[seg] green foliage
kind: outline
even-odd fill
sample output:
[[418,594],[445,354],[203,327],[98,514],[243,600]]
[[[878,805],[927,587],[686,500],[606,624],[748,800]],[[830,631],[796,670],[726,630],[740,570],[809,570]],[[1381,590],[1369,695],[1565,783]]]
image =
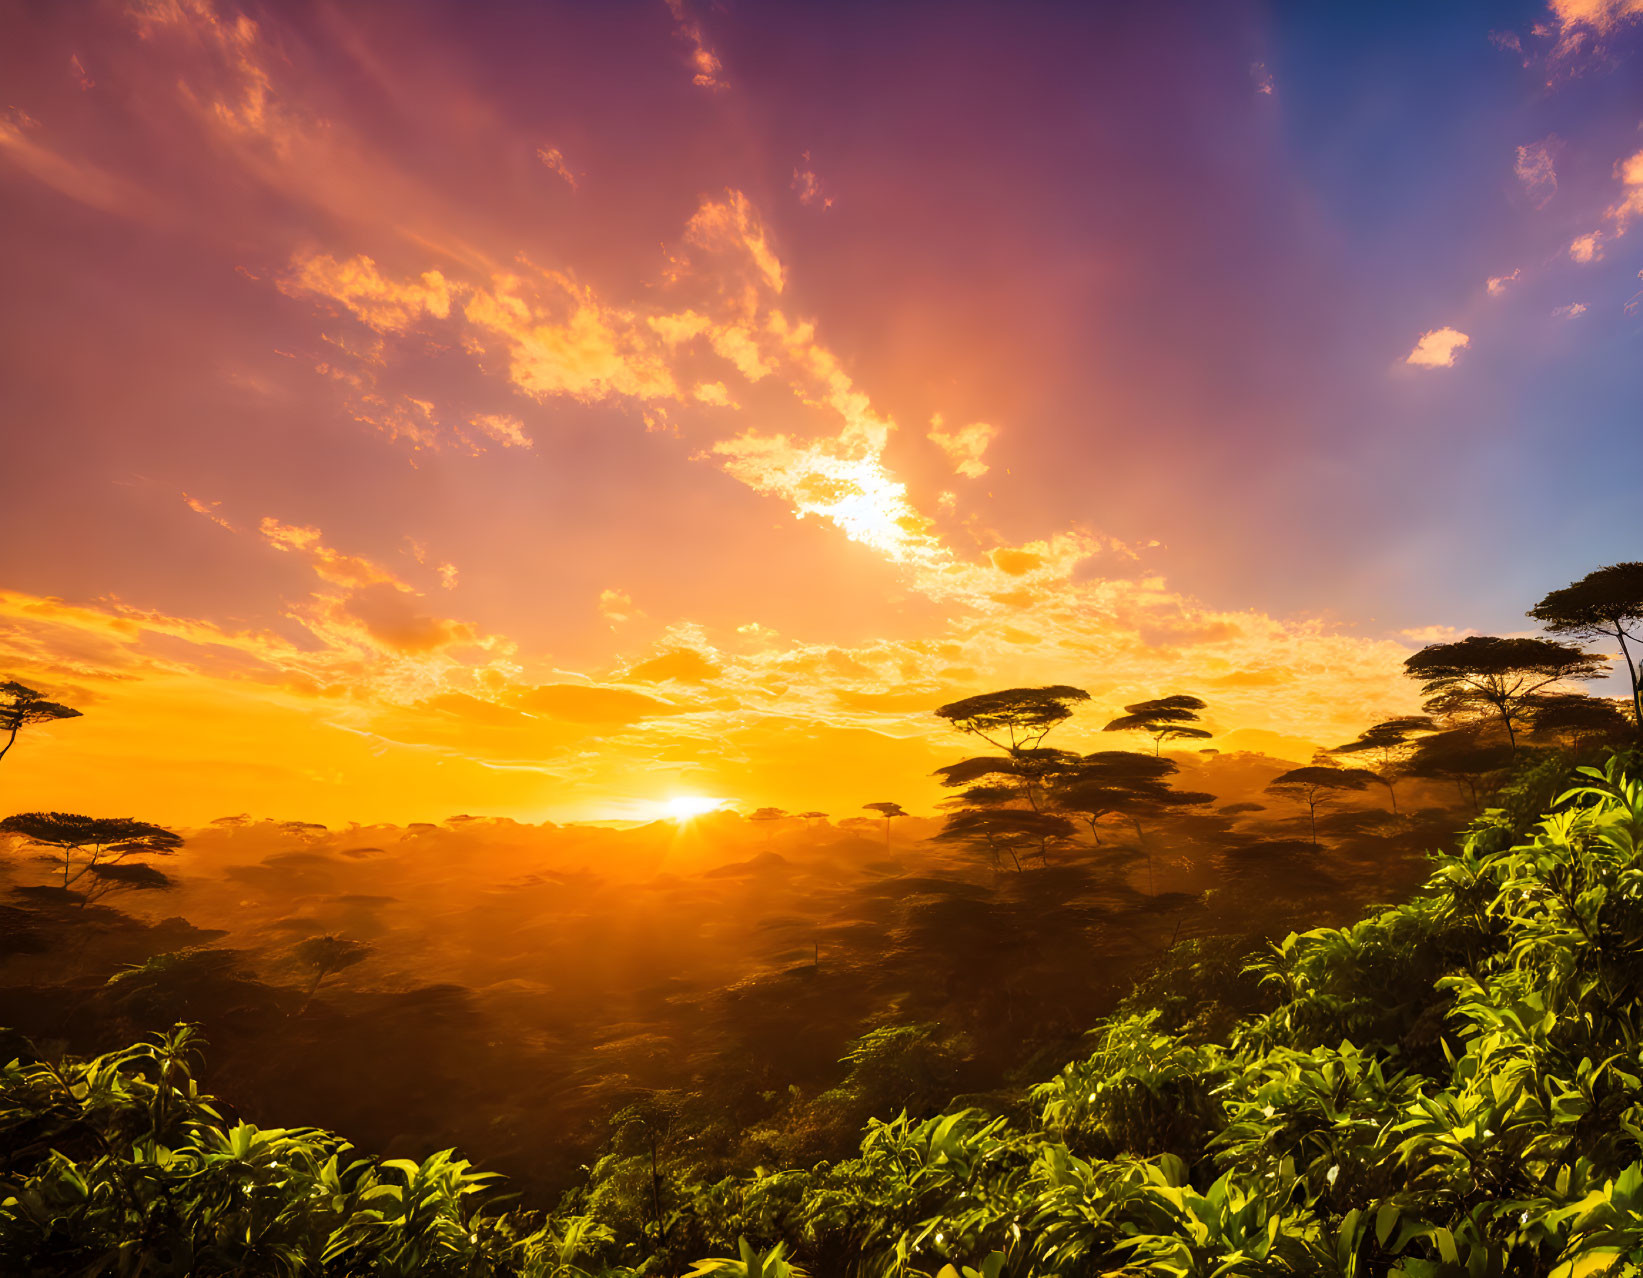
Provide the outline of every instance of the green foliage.
[[[1643,787],[1615,760],[1582,770],[1533,823],[1517,812],[1561,773],[1551,761],[1526,759],[1514,791],[1435,865],[1424,894],[1351,925],[1291,935],[1233,975],[1234,952],[1183,949],[1156,987],[1185,1001],[1146,1011],[1137,999],[1096,1031],[1094,1050],[1033,1091],[1031,1113],[1018,1121],[977,1110],[869,1121],[856,1155],[838,1163],[715,1177],[708,1162],[670,1152],[665,1096],[631,1109],[573,1213],[541,1220],[485,1206],[489,1182],[448,1150],[425,1161],[352,1159],[339,1138],[309,1129],[265,1131],[229,1119],[194,1087],[189,1031],[84,1063],[8,1065],[0,1089],[0,1272],[553,1275],[678,1274],[704,1253],[691,1274],[799,1278],[806,1273],[907,1278],[1015,1278],[1109,1274],[1153,1278],[1319,1275],[1329,1278],[1494,1278],[1636,1272],[1643,1259]],[[919,1066],[927,1029],[883,1028],[860,1040],[849,1059],[852,1071],[887,1079]],[[1221,1038],[1182,1029],[1203,1022],[1183,1010],[1200,990],[1225,988],[1253,1011]]]

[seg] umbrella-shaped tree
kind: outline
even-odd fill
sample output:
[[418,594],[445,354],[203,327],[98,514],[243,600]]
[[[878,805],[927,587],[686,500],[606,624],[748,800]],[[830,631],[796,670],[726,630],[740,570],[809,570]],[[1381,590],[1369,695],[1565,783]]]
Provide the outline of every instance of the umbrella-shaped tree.
[[0,733],[6,738],[0,748],[0,759],[3,759],[14,743],[20,730],[26,726],[80,716],[82,712],[46,699],[41,693],[18,682],[0,682]]
[[1309,812],[1312,846],[1317,849],[1317,808],[1338,800],[1345,792],[1360,791],[1379,778],[1367,770],[1339,768],[1317,765],[1311,765],[1287,771],[1266,785],[1267,791],[1303,804]]
[[904,808],[898,803],[886,801],[863,804],[864,809],[878,812],[885,820],[885,840],[887,851],[890,847],[891,833],[891,824],[894,818],[908,815]]
[[1643,733],[1643,670],[1631,644],[1643,644],[1643,562],[1626,562],[1598,568],[1573,584],[1547,594],[1527,615],[1540,622],[1550,633],[1587,641],[1616,639],[1629,678],[1634,728]]
[[1333,748],[1329,753],[1337,755],[1364,755],[1376,765],[1375,775],[1387,787],[1393,813],[1398,812],[1395,779],[1398,771],[1414,753],[1419,737],[1437,730],[1437,724],[1428,716],[1402,716],[1382,721],[1365,730],[1355,740]]
[[1213,734],[1194,725],[1200,721],[1200,712],[1207,708],[1206,703],[1193,695],[1177,694],[1124,706],[1126,713],[1105,725],[1103,731],[1116,732],[1131,731],[1144,732],[1155,741],[1155,755],[1161,754],[1161,746],[1167,740],[1208,740]]
[[0,833],[16,836],[35,846],[51,849],[51,859],[62,863],[62,889],[70,888],[87,873],[95,875],[100,869],[129,863],[132,858],[171,854],[184,842],[181,836],[156,825],[127,818],[94,818],[81,815],[53,812],[33,812],[14,815],[0,822]]
[[1421,682],[1428,712],[1461,716],[1498,715],[1513,749],[1517,743],[1517,729],[1531,713],[1538,699],[1560,682],[1595,679],[1603,673],[1607,661],[1569,644],[1543,639],[1518,637],[1470,636],[1457,642],[1429,645],[1404,661],[1406,675]]

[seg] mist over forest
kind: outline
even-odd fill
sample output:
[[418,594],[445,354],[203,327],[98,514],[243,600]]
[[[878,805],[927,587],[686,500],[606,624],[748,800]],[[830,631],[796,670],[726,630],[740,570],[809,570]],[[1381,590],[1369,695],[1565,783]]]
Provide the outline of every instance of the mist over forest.
[[[231,1101],[240,1145],[292,1112],[388,1168],[443,1179],[451,1221],[462,1221],[468,1158],[557,1216],[474,1215],[515,1240],[483,1261],[493,1269],[522,1247],[527,1273],[557,1251],[559,1273],[676,1272],[691,1248],[740,1247],[744,1270],[850,1255],[853,1272],[910,1272],[884,1221],[835,1238],[767,1220],[754,1244],[700,1196],[786,1174],[824,1177],[890,1131],[929,1133],[928,1158],[960,1123],[1066,1129],[1065,1104],[1091,1104],[1159,1045],[1238,1041],[1252,1017],[1289,1015],[1267,987],[1287,982],[1282,956],[1432,884],[1432,849],[1462,832],[1473,846],[1509,846],[1547,804],[1635,797],[1621,769],[1643,720],[1643,688],[1630,652],[1643,611],[1643,564],[1601,567],[1531,609],[1549,636],[1474,636],[1424,647],[1404,663],[1428,713],[1383,720],[1301,764],[1210,746],[1203,699],[1172,692],[1097,717],[1119,747],[1080,754],[1051,742],[1092,700],[1069,684],[993,690],[933,708],[964,754],[935,773],[950,794],[935,817],[872,799],[857,817],[694,804],[666,821],[560,826],[460,815],[438,824],[347,827],[233,816],[184,832],[133,819],[31,811],[3,819],[6,937],[0,964],[15,1161],[38,1157],[39,1098],[64,1085],[56,1059],[119,1071],[164,1059],[159,1097],[175,1069]],[[1174,1083],[1136,1113],[1097,1122],[1096,1148],[1163,1141],[1165,1184],[1186,1183],[1205,1150],[1178,1144]],[[9,742],[72,727],[82,712],[10,680],[0,718]],[[1012,1246],[938,1244],[937,1256],[970,1255],[995,1272],[1061,1243],[1023,1233],[1016,1214]],[[1627,700],[1584,692],[1611,662],[1560,636],[1619,643],[1632,684]],[[14,1197],[0,1243],[21,1258],[37,1248]],[[1134,1057],[1114,1057],[1117,1036],[1170,1032]],[[1087,1101],[1042,1099],[1093,1069]],[[329,1230],[328,1253],[352,1227],[346,1213]],[[369,1157],[349,1174],[375,1185]],[[1091,1237],[1078,1255],[1111,1252]]]

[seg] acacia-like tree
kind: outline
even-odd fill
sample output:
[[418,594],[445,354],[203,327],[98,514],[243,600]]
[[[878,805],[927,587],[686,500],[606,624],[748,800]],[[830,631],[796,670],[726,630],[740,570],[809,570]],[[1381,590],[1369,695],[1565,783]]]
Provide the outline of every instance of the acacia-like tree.
[[1333,748],[1329,753],[1337,755],[1365,755],[1375,764],[1375,777],[1388,789],[1393,814],[1398,812],[1395,779],[1398,771],[1414,753],[1419,738],[1437,730],[1437,723],[1429,716],[1400,716],[1380,722],[1362,732],[1355,740]]
[[1482,811],[1481,792],[1487,789],[1498,775],[1511,767],[1515,751],[1490,721],[1477,721],[1420,738],[1413,756],[1404,765],[1405,775],[1454,784],[1464,804],[1468,799],[1475,813]]
[[1312,847],[1317,849],[1317,808],[1337,800],[1344,792],[1361,791],[1378,778],[1369,770],[1340,768],[1318,765],[1310,765],[1290,770],[1275,778],[1265,787],[1268,792],[1293,800],[1306,806],[1310,817]]
[[1057,685],[1032,688],[1017,688],[977,695],[939,707],[934,713],[960,731],[974,735],[1011,754],[1038,746],[1049,731],[1072,715],[1075,704],[1088,700],[1088,693],[1074,687]]
[[1143,817],[1160,815],[1214,802],[1215,796],[1208,793],[1174,790],[1168,779],[1179,770],[1175,761],[1128,751],[1100,751],[1084,756],[1055,775],[1051,792],[1056,808],[1081,816],[1089,826],[1093,841],[1100,845],[1098,823],[1103,817],[1115,815],[1128,819],[1135,829],[1137,844],[1146,860],[1150,892],[1154,888],[1152,852],[1141,823]]
[[1618,643],[1631,687],[1631,707],[1634,729],[1643,734],[1643,664],[1630,645],[1643,642],[1638,630],[1643,627],[1643,562],[1632,561],[1598,568],[1578,581],[1547,594],[1527,615],[1541,623],[1550,633],[1587,641],[1614,638]]
[[1207,740],[1214,734],[1193,725],[1200,721],[1200,712],[1207,708],[1206,702],[1184,693],[1124,706],[1126,713],[1105,725],[1103,732],[1143,732],[1152,737],[1155,744],[1155,755],[1160,755],[1163,742],[1167,740]]
[[807,822],[807,824],[818,821],[825,822],[829,814],[819,810],[810,810],[797,814],[798,818]]
[[81,711],[45,699],[41,693],[18,682],[0,682],[0,733],[5,735],[4,745],[0,745],[0,761],[8,753],[20,730],[25,726],[81,716]]
[[1605,672],[1606,660],[1571,645],[1545,639],[1472,636],[1450,643],[1429,645],[1405,660],[1405,674],[1421,683],[1426,708],[1430,713],[1461,716],[1493,713],[1499,717],[1513,750],[1517,744],[1517,730],[1546,691],[1563,682],[1595,679]]
[[987,851],[995,868],[1000,868],[1007,855],[1018,872],[1022,869],[1021,857],[1036,849],[1042,862],[1047,862],[1048,849],[1053,845],[1072,841],[1077,829],[1065,816],[1018,807],[967,807],[947,817],[935,841],[957,843]]
[[767,846],[770,842],[774,823],[787,819],[789,815],[788,811],[775,807],[760,807],[750,814],[748,820],[765,826],[765,839]]
[[887,851],[891,844],[891,823],[895,818],[909,815],[899,803],[883,801],[864,804],[864,809],[878,812],[885,820],[885,842]]
[[132,863],[132,858],[173,853],[184,842],[181,836],[156,825],[127,818],[94,818],[81,815],[52,812],[33,812],[14,815],[0,822],[0,834],[17,836],[33,846],[52,849],[51,861],[62,861],[62,889],[69,889],[84,876],[92,873],[94,880],[105,868]]
[[1533,739],[1565,742],[1577,749],[1591,743],[1621,741],[1635,732],[1635,723],[1628,710],[1621,710],[1624,700],[1590,696],[1582,693],[1571,693],[1544,697],[1532,709],[1530,734]]
[[332,935],[326,935],[305,940],[293,949],[293,957],[299,965],[309,970],[311,977],[303,1002],[296,1013],[300,1016],[306,1010],[323,982],[330,975],[361,963],[371,955],[373,948],[370,944]]
[[1099,844],[1098,822],[1105,816],[1118,815],[1130,820],[1142,838],[1141,817],[1213,802],[1214,796],[1206,793],[1173,790],[1168,779],[1179,770],[1174,761],[1128,751],[1100,751],[1084,756],[1058,773],[1054,779],[1052,793],[1057,809],[1079,815],[1089,825],[1093,839]]

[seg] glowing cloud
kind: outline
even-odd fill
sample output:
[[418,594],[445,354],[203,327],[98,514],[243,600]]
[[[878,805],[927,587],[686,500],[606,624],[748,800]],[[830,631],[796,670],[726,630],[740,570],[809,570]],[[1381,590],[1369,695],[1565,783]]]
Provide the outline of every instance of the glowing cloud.
[[1623,189],[1621,199],[1607,211],[1606,216],[1616,224],[1616,234],[1623,234],[1633,220],[1643,216],[1643,148],[1615,165],[1615,176],[1621,181]]
[[957,474],[970,478],[978,478],[987,473],[989,468],[982,458],[988,447],[998,434],[998,427],[979,421],[951,431],[944,429],[941,413],[931,418],[931,429],[926,437],[938,445],[952,463]]
[[693,71],[693,84],[711,90],[723,90],[729,86],[722,78],[722,65],[718,57],[707,45],[700,24],[686,13],[684,0],[664,0],[675,22],[678,35],[690,45],[690,64]]
[[1404,362],[1418,367],[1445,368],[1455,366],[1457,352],[1469,346],[1470,336],[1451,327],[1445,327],[1423,333]]
[[537,157],[547,169],[562,179],[574,192],[578,187],[578,177],[569,167],[561,151],[556,147],[544,147],[537,148]]
[[1490,277],[1487,281],[1486,286],[1488,294],[1492,297],[1498,297],[1504,294],[1513,283],[1517,282],[1521,274],[1521,268],[1517,268],[1505,275]]
[[1578,263],[1589,263],[1603,257],[1602,238],[1600,232],[1592,232],[1576,237],[1569,246],[1568,253],[1571,259]]

